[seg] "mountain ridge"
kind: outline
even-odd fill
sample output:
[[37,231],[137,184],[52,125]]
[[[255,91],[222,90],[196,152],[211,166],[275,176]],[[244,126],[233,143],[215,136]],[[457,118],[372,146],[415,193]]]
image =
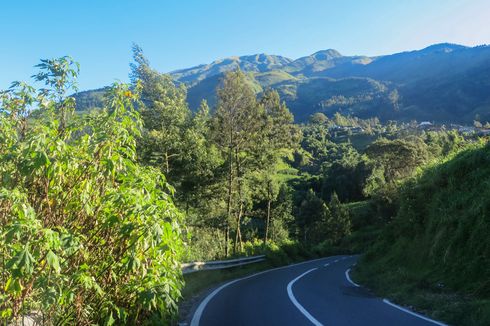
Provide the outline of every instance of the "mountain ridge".
[[[238,68],[245,72],[256,92],[259,93],[268,88],[276,89],[291,109],[298,121],[302,121],[315,112],[322,112],[329,115],[339,112],[365,117],[376,116],[383,120],[428,120],[442,122],[471,122],[475,119],[490,121],[490,46],[486,45],[472,47],[448,43],[437,43],[418,50],[406,51],[382,56],[344,55],[333,49],[320,50],[310,55],[294,59],[283,56],[262,53],[242,56],[233,56],[216,60],[210,63],[173,71],[169,73],[176,82],[185,84],[188,89],[188,101],[191,108],[196,109],[202,99],[206,99],[211,106],[216,102],[215,92],[224,73]],[[85,93],[84,102],[92,103],[86,99]]]

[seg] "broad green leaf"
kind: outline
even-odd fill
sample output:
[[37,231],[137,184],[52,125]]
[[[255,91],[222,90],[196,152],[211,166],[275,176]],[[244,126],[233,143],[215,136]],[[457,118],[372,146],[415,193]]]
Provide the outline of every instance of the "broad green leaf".
[[57,273],[61,272],[60,271],[60,268],[59,259],[57,255],[50,250],[47,254],[46,256],[46,260],[49,266]]

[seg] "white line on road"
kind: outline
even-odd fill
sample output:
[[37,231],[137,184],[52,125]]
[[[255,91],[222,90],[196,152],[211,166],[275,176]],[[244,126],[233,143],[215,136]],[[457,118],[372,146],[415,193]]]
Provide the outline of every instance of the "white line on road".
[[327,263],[323,265],[325,266],[323,267],[327,267],[331,264]]
[[338,262],[338,258],[337,260],[334,260],[334,263],[337,263]]
[[260,272],[241,278],[234,280],[224,284],[216,289],[205,298],[199,305],[195,312],[191,321],[190,326],[198,326],[202,315],[207,305],[212,298],[224,288],[237,282],[244,280],[270,272],[283,269],[301,265],[330,258],[331,257],[325,257],[323,258],[315,259],[295,264],[289,265],[267,270]]
[[352,284],[356,287],[360,287],[360,285],[359,285],[352,281],[352,280],[349,275],[350,269],[350,268],[346,270],[345,273],[346,279]]
[[431,319],[416,313],[395,304],[386,299],[383,299],[383,302],[395,308],[400,310],[417,317],[440,326],[446,326],[448,325]]
[[309,273],[317,269],[316,267],[305,272],[294,279],[288,284],[287,289],[288,295],[293,304],[299,309],[302,314],[316,326],[324,326],[320,322],[313,317],[295,298],[292,289],[292,287],[297,280],[298,280]]

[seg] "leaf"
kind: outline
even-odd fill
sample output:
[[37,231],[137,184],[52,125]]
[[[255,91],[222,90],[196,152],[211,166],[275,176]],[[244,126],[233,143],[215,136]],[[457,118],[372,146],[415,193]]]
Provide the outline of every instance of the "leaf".
[[50,163],[50,161],[45,151],[41,152],[37,152],[35,157],[33,169],[37,169],[43,166],[48,166]]
[[12,278],[12,277],[7,280],[4,290],[9,293],[20,293],[22,290],[22,286],[19,279],[17,278]]
[[61,269],[60,267],[59,260],[58,256],[50,250],[47,254],[46,259],[49,266],[57,273],[59,273]]
[[114,320],[113,316],[112,312],[111,312],[106,322],[106,325],[109,326],[110,326],[114,325],[115,321],[115,318]]
[[6,264],[7,268],[11,268],[22,275],[28,275],[32,274],[34,268],[33,264],[34,260],[27,248],[24,248],[23,250],[19,252],[11,259]]

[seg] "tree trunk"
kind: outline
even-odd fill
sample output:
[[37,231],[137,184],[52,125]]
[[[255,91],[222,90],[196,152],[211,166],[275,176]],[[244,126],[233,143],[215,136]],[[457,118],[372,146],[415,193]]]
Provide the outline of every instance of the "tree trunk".
[[168,152],[165,152],[165,163],[166,175],[165,175],[168,179],[169,169],[169,157]]
[[230,144],[229,151],[229,166],[228,187],[227,209],[227,217],[225,223],[225,257],[227,257],[229,252],[228,241],[229,243],[229,222],[231,219],[231,215],[232,193],[233,171],[233,157],[232,148]]
[[264,244],[267,244],[268,236],[270,221],[271,204],[271,200],[269,199],[267,203],[267,211],[266,224],[265,231]]
[[230,225],[226,224],[224,234],[225,232],[225,242],[224,249],[225,257],[229,256],[228,255],[229,247],[228,249],[229,235],[229,226]]
[[237,220],[236,233],[234,247],[234,253],[236,253],[238,244],[241,250],[242,246],[241,227],[241,221],[243,213],[243,209],[242,186],[242,179],[240,162],[239,155],[239,150],[237,146],[235,149],[236,172],[237,179],[238,195],[240,204],[239,205],[239,211],[237,216]]
[[237,249],[238,246],[241,251],[243,249],[242,246],[241,227],[240,229],[241,220],[243,213],[243,205],[244,204],[240,203],[240,207],[239,212],[236,219],[237,223],[237,227],[234,245],[234,252],[236,255]]

